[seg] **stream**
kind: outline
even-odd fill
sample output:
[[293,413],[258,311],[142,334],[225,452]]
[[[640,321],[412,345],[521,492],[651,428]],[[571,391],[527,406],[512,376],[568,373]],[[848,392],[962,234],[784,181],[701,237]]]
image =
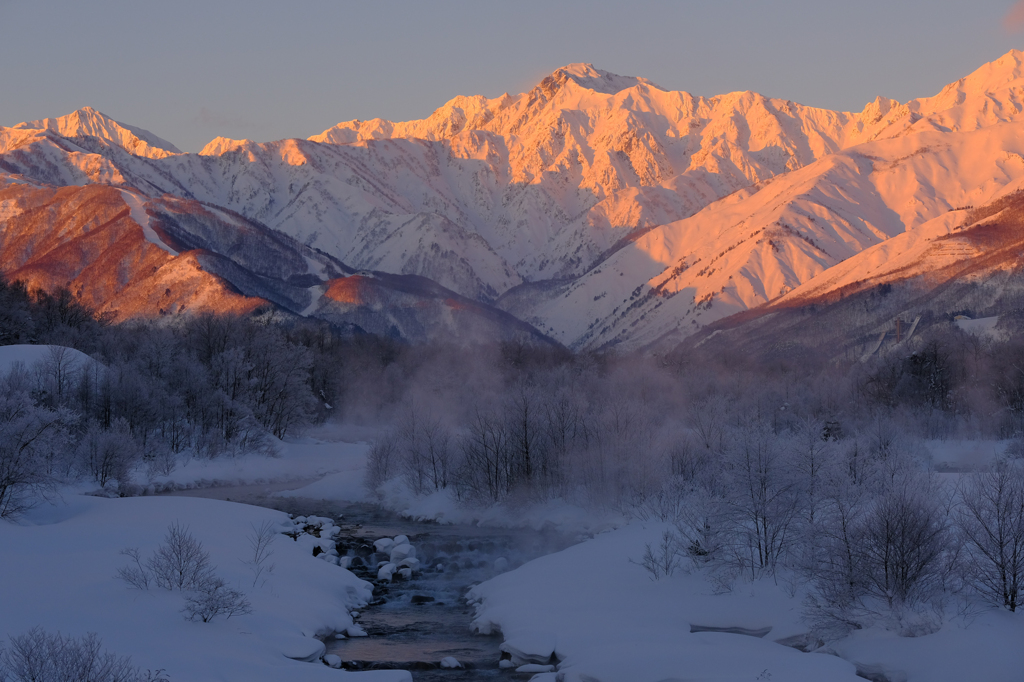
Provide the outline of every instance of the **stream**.
[[[337,503],[304,499],[272,497],[268,486],[253,486],[251,490],[232,488],[196,489],[175,493],[232,500],[272,508],[299,516],[328,517],[342,530],[336,538],[339,555],[351,557],[350,571],[374,585],[374,601],[360,611],[354,622],[366,631],[368,637],[325,638],[326,654],[340,656],[345,670],[409,669],[415,682],[474,680],[528,681],[534,674],[499,668],[501,635],[485,636],[473,634],[470,626],[475,611],[465,600],[466,591],[472,586],[538,557],[560,550],[576,542],[574,538],[554,532],[414,522],[367,503]],[[377,565],[388,556],[374,549],[375,540],[405,535],[415,550],[421,568],[407,581],[396,573],[393,582],[377,579]],[[456,658],[463,668],[442,669],[439,662],[446,657]]]

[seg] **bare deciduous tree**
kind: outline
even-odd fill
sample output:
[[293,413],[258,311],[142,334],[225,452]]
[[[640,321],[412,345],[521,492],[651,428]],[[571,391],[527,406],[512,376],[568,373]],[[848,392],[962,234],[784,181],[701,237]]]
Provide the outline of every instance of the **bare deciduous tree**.
[[274,552],[271,546],[277,535],[273,522],[265,521],[258,526],[251,524],[252,531],[247,537],[252,554],[244,562],[250,569],[254,576],[253,587],[257,584],[265,574],[271,574],[276,566],[268,562]]
[[947,526],[944,514],[935,498],[936,490],[915,480],[894,487],[877,500],[865,517],[859,543],[863,556],[862,568],[867,592],[892,606],[914,603],[932,596],[941,585],[944,570],[943,555],[947,548]]
[[189,620],[199,619],[203,622],[208,622],[218,615],[223,615],[228,618],[238,615],[243,615],[251,613],[251,605],[242,593],[236,590],[229,588],[221,578],[213,576],[207,576],[202,583],[196,586],[187,593],[185,598],[186,602],[182,611]]
[[142,590],[148,590],[151,581],[151,577],[143,562],[140,550],[136,547],[130,547],[122,550],[121,554],[130,558],[132,562],[116,570],[116,576],[131,587]]
[[745,551],[737,553],[737,559],[745,556],[747,567],[754,578],[759,571],[773,572],[787,548],[790,527],[798,510],[798,490],[777,436],[767,424],[760,420],[742,426],[734,432],[735,443],[730,458],[732,488],[730,497],[736,519],[745,534]]
[[164,542],[154,553],[147,563],[147,567],[151,573],[155,584],[165,589],[193,590],[198,588],[211,578],[213,569],[210,564],[209,555],[198,540],[189,532],[187,527],[177,522],[169,526]]
[[364,484],[370,492],[375,492],[378,487],[396,475],[398,470],[398,435],[391,430],[382,434],[375,440],[368,453]]
[[0,396],[0,518],[17,516],[33,505],[40,494],[53,486],[54,478],[47,464],[67,446],[67,416],[61,411],[56,411],[34,406],[29,396],[23,392]]
[[968,570],[968,580],[987,601],[1014,611],[1020,603],[1024,590],[1024,477],[1019,466],[1002,463],[992,471],[973,475],[964,486],[961,505],[956,516],[957,525],[966,542],[965,562]]

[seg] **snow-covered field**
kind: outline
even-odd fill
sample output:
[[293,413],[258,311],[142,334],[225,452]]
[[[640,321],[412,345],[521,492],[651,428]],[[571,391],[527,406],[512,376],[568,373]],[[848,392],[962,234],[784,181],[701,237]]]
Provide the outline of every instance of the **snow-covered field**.
[[[280,534],[272,544],[274,571],[254,585],[254,576],[244,561],[252,554],[246,535],[266,520],[284,528],[289,519],[282,513],[247,505],[189,497],[158,496],[114,499],[69,495],[57,504],[40,506],[19,523],[0,523],[0,541],[5,559],[0,565],[0,634],[17,635],[37,626],[77,637],[92,631],[99,635],[106,649],[119,655],[131,655],[135,666],[166,670],[172,681],[239,680],[337,680],[340,673],[316,661],[324,647],[314,636],[346,631],[354,625],[349,612],[370,600],[371,586],[345,570],[312,557],[310,547]],[[228,618],[219,616],[207,623],[187,621],[180,612],[184,604],[182,593],[153,587],[146,591],[131,588],[114,576],[130,560],[119,553],[126,547],[138,547],[146,557],[162,542],[169,524],[183,524],[204,545],[221,578],[251,601],[252,613]],[[361,673],[371,680],[409,680],[408,672]]]
[[[881,674],[894,682],[958,682],[969,679],[1003,682],[1019,681],[1024,665],[1024,615],[995,610],[959,615],[952,606],[937,633],[906,638],[881,628],[866,629],[810,654],[777,642],[809,632],[802,616],[804,586],[784,581],[734,579],[729,590],[703,573],[681,571],[655,582],[639,563],[646,543],[657,543],[665,526],[657,523],[626,523],[619,517],[595,518],[564,503],[470,513],[442,495],[416,499],[396,485],[385,489],[385,504],[407,515],[446,522],[531,527],[549,526],[598,533],[591,539],[475,586],[470,595],[478,608],[475,626],[482,632],[500,631],[516,666],[537,673],[536,682],[663,682],[667,680],[828,682],[860,679],[856,673]],[[0,522],[0,545],[6,560],[0,563],[0,636],[17,635],[36,626],[74,636],[96,631],[108,651],[131,657],[142,668],[165,669],[172,680],[326,680],[356,674],[379,680],[409,680],[407,672],[344,673],[300,658],[318,658],[323,647],[313,636],[345,631],[354,625],[349,613],[370,599],[369,585],[345,570],[312,557],[309,536],[296,542],[280,534],[273,544],[275,572],[255,584],[247,560],[252,529],[269,520],[279,532],[291,526],[285,514],[259,507],[189,495],[150,495],[134,498],[107,499],[71,492],[36,508],[17,523]],[[244,499],[251,492],[343,502],[367,500],[361,483],[367,445],[338,440],[353,434],[324,429],[310,437],[279,444],[279,457],[250,456],[219,460],[195,460],[152,482],[153,490],[232,486],[216,495]],[[169,524],[184,524],[208,550],[220,576],[249,599],[253,613],[204,623],[184,619],[180,591],[131,589],[114,575],[128,560],[120,550],[137,546],[146,556],[162,542]],[[982,458],[1001,443],[944,443],[936,459],[958,464]],[[690,631],[693,627],[770,630],[762,637],[722,632]]]
[[[800,585],[740,579],[726,592],[699,573],[680,573],[654,582],[638,563],[646,543],[657,543],[665,527],[658,524],[633,524],[540,559],[475,587],[470,596],[479,603],[476,625],[482,633],[500,629],[515,663],[548,663],[553,653],[559,662],[557,679],[554,673],[534,679],[540,681],[663,682],[667,680],[825,682],[858,680],[856,673],[881,674],[893,682],[961,682],[968,680],[1011,682],[1022,679],[1024,652],[1018,644],[1024,637],[1024,615],[993,610],[967,617],[948,614],[950,620],[936,633],[919,637],[902,637],[882,629],[863,630],[833,645],[808,654],[776,642],[808,633],[808,625],[801,619],[803,589]],[[692,626],[769,631],[761,638],[749,635],[690,630]]]
[[256,455],[210,459],[193,459],[185,462],[168,475],[139,479],[139,484],[154,492],[199,488],[234,486],[258,486],[262,484],[292,482],[293,495],[317,499],[329,499],[339,501],[364,501],[366,494],[362,482],[368,445],[364,443],[352,443],[334,439],[339,436],[331,431],[320,439],[310,437],[291,439],[287,442],[275,441],[277,456],[267,457]]

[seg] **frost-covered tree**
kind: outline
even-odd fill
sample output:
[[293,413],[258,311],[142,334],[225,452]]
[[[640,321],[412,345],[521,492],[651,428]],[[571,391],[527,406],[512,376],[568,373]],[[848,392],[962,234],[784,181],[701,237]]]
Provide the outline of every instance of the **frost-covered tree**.
[[974,474],[966,480],[956,516],[957,526],[965,541],[965,561],[968,582],[989,602],[1015,611],[1024,596],[1024,475],[1019,464],[1002,462],[990,472]]
[[873,504],[866,514],[860,527],[859,546],[865,588],[868,594],[882,600],[890,606],[911,604],[928,599],[940,591],[949,568],[946,555],[950,549],[947,516],[941,504],[942,495],[934,483],[923,476],[906,478],[891,486]]
[[754,577],[760,572],[773,572],[789,547],[791,528],[799,510],[799,488],[783,443],[766,422],[758,420],[742,424],[732,431],[733,444],[728,455],[729,487],[728,497],[743,544],[735,548],[736,556]]
[[139,445],[131,433],[128,422],[123,418],[117,418],[109,429],[104,429],[98,421],[92,419],[80,440],[77,450],[82,469],[101,486],[106,486],[108,482],[115,481],[123,485],[129,481],[132,468],[141,458],[141,451]]
[[0,518],[16,516],[32,506],[39,495],[57,483],[52,464],[60,458],[68,446],[68,415],[62,412],[35,406],[27,392],[15,392],[0,396]]
[[238,615],[246,615],[252,612],[250,603],[242,593],[227,586],[224,580],[215,576],[210,576],[186,594],[185,599],[185,605],[182,612],[188,620],[199,620],[205,623],[210,621],[218,615],[223,615],[227,618]]
[[213,578],[213,568],[210,563],[208,553],[186,527],[178,523],[169,525],[164,541],[157,549],[147,563],[146,567],[152,576],[153,582],[164,589],[195,590]]

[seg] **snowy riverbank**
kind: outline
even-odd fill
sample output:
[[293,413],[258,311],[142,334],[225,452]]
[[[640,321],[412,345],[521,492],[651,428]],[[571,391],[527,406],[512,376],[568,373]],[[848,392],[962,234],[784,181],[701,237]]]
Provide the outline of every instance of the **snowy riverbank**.
[[[315,636],[353,627],[349,612],[370,600],[371,586],[345,570],[312,557],[308,547],[279,534],[272,547],[274,571],[257,583],[245,562],[251,551],[247,538],[253,527],[269,521],[282,530],[289,521],[285,514],[253,506],[189,497],[149,497],[112,499],[69,495],[62,504],[39,506],[19,523],[0,522],[0,545],[6,560],[0,563],[1,636],[17,635],[37,626],[75,636],[95,631],[106,649],[119,655],[131,655],[134,664],[149,669],[165,669],[173,682],[239,679],[255,682],[337,680],[339,674],[316,661],[324,646]],[[222,615],[207,623],[186,621],[181,612],[184,599],[179,591],[131,589],[114,575],[129,559],[119,553],[124,547],[137,547],[147,556],[162,542],[169,524],[183,524],[203,544],[219,574],[229,586],[246,594],[253,613],[225,619]],[[411,679],[403,670],[366,673],[360,679],[397,682]]]
[[[475,587],[469,595],[477,602],[476,628],[484,634],[500,630],[516,665],[557,663],[557,672],[535,677],[536,682],[652,682],[693,679],[708,682],[784,681],[789,682],[855,682],[858,671],[895,682],[962,682],[971,678],[993,682],[1016,682],[1024,669],[1024,653],[1018,644],[1024,637],[1024,615],[991,609],[968,618],[948,614],[946,624],[934,634],[906,638],[878,627],[861,631],[810,654],[777,642],[797,642],[809,629],[802,617],[803,589],[778,582],[737,579],[727,592],[700,573],[681,573],[654,582],[638,563],[646,543],[657,544],[666,525],[632,524],[527,564]],[[696,630],[705,628],[771,629],[762,637]]]

